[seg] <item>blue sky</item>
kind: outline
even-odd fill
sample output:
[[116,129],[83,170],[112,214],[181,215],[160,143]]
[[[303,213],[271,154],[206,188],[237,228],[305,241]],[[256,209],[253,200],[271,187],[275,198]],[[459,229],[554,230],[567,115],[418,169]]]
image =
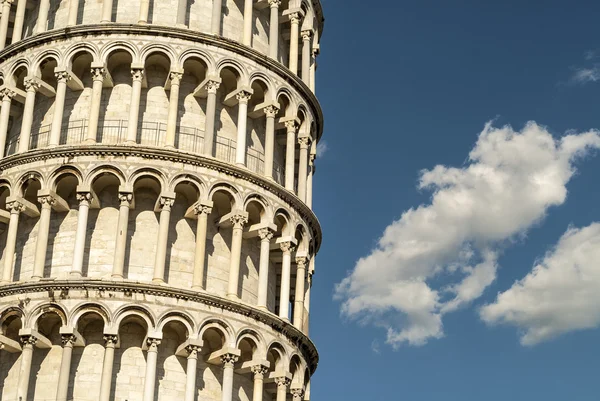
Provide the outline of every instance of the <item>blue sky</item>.
[[[598,399],[600,296],[600,268],[595,266],[600,230],[600,185],[596,179],[600,166],[599,138],[600,120],[600,36],[597,29],[600,4],[590,1],[385,1],[376,2],[323,0],[326,20],[316,86],[326,117],[324,140],[328,149],[317,162],[315,209],[325,231],[312,293],[311,335],[320,351],[321,361],[312,385],[312,398],[325,400],[496,401],[585,401]],[[419,264],[397,255],[430,245],[432,250],[419,254]],[[456,287],[471,277],[482,278],[475,287],[463,286],[474,291],[459,293]],[[487,186],[504,178],[498,194]],[[424,227],[422,216],[433,216],[433,223]],[[377,242],[392,223],[384,245]],[[434,298],[431,308],[418,306]],[[531,274],[534,265],[540,266],[537,277]],[[360,275],[354,268],[363,257]],[[345,290],[335,286],[345,281]]]

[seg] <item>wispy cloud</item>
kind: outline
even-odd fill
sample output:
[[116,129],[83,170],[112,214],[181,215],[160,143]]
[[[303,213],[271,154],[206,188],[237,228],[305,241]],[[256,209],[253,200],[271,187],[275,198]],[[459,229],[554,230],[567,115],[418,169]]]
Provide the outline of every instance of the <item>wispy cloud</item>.
[[328,152],[329,148],[328,144],[326,141],[322,140],[317,144],[317,155],[319,158],[323,158],[326,153]]
[[570,80],[575,83],[584,84],[591,82],[597,82],[600,78],[600,65],[597,65],[590,68],[580,68],[575,70]]
[[469,304],[480,297],[496,277],[498,257],[504,248],[543,219],[550,208],[564,203],[567,195],[567,184],[575,173],[575,162],[592,149],[600,149],[600,134],[594,131],[567,135],[557,140],[544,128],[533,122],[516,132],[509,125],[498,129],[488,123],[470,153],[467,165],[459,168],[440,166],[421,172],[419,188],[431,190],[433,194],[430,202],[404,212],[401,217],[386,228],[375,249],[357,262],[352,272],[336,286],[336,297],[343,301],[342,312],[347,317],[387,328],[387,343],[395,347],[405,344],[421,346],[430,340],[443,337],[443,316]]

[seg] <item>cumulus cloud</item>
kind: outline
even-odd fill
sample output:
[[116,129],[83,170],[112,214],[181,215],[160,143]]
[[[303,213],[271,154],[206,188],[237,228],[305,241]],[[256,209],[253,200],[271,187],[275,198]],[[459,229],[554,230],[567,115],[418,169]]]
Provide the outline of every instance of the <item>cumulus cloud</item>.
[[418,188],[432,192],[431,202],[405,211],[400,218],[389,225],[370,254],[360,259],[346,278],[336,286],[336,298],[342,301],[342,313],[347,317],[387,328],[387,342],[395,347],[403,344],[420,345],[444,335],[442,316],[458,309],[479,298],[496,277],[498,254],[513,240],[525,234],[529,228],[542,220],[550,207],[563,204],[567,195],[566,185],[575,173],[574,163],[591,150],[600,148],[600,135],[595,131],[567,135],[557,141],[545,128],[531,122],[518,133],[509,126],[495,128],[489,122],[479,137],[465,166],[458,168],[440,166],[421,172]]
[[588,68],[579,68],[575,70],[571,79],[573,82],[583,84],[600,80],[600,66],[596,66]]
[[556,246],[537,263],[529,274],[506,291],[499,294],[494,303],[484,306],[480,311],[481,319],[490,324],[505,324],[517,326],[522,331],[521,340],[522,345],[533,345],[571,331],[600,327],[600,241],[600,223],[594,223],[582,229],[571,228],[563,235]]

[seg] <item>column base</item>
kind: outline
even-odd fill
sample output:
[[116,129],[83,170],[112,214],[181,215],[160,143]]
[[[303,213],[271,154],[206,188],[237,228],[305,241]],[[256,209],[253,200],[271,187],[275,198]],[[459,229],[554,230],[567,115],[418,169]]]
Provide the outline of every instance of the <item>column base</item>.
[[110,280],[115,281],[124,281],[124,277],[121,275],[112,275],[110,279]]
[[153,278],[152,281],[153,284],[161,285],[165,285],[166,284],[164,280],[159,278]]
[[69,277],[72,278],[79,279],[77,278],[82,278],[83,276],[82,272],[77,271],[73,271],[69,273]]
[[83,142],[84,145],[93,145],[97,144],[97,141],[93,139],[85,139]]
[[235,294],[228,293],[226,296],[228,299],[236,301],[240,301],[239,295]]

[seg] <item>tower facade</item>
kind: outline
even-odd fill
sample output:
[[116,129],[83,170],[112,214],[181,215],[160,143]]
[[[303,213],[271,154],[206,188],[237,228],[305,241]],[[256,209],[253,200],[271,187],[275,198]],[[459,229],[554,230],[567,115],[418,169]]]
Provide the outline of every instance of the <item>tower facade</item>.
[[317,145],[323,130],[323,115],[314,93],[316,61],[324,21],[319,0],[1,0],[0,37],[0,322],[0,400],[99,400],[310,401],[310,379],[318,364],[318,354],[308,335],[311,283],[321,239],[321,228],[312,210],[312,183]]

